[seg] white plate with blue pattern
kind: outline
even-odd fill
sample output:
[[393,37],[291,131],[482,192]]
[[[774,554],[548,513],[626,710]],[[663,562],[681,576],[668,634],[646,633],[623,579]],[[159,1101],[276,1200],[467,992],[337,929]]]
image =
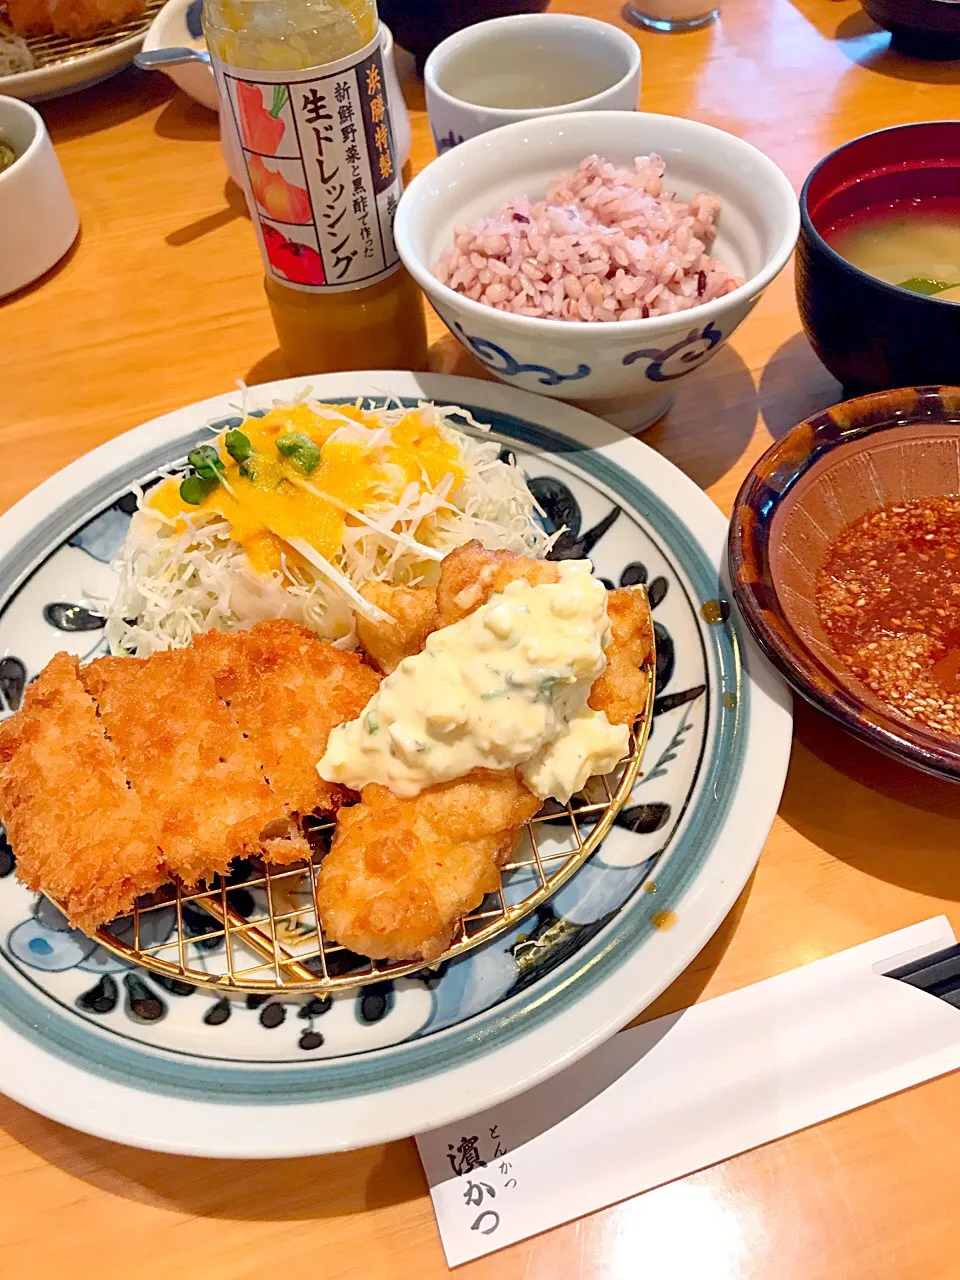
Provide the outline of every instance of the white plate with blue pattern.
[[[226,998],[129,967],[68,926],[52,905],[21,887],[13,873],[16,853],[0,842],[0,1087],[19,1102],[78,1129],[145,1148],[222,1157],[291,1156],[345,1149],[398,1138],[452,1121],[521,1091],[572,1063],[644,1009],[695,956],[724,918],[753,869],[778,806],[790,752],[791,718],[786,692],[727,609],[720,574],[727,522],[705,494],[656,452],[579,410],[511,388],[469,379],[390,372],[336,374],[310,380],[313,397],[335,401],[388,396],[463,405],[491,427],[521,464],[549,518],[568,527],[559,553],[592,558],[596,572],[613,583],[646,582],[657,628],[657,702],[642,775],[605,844],[561,891],[517,928],[436,972],[325,999]],[[239,397],[232,393],[176,411],[111,441],[54,476],[0,519],[0,693],[9,708],[17,706],[25,683],[61,648],[87,659],[103,651],[102,621],[85,606],[111,583],[110,562],[122,541],[134,502],[130,488],[178,461],[218,422],[237,416]],[[249,389],[247,409],[265,409],[304,390],[300,378]],[[232,905],[250,910],[238,888]],[[157,912],[158,933],[173,926]]]

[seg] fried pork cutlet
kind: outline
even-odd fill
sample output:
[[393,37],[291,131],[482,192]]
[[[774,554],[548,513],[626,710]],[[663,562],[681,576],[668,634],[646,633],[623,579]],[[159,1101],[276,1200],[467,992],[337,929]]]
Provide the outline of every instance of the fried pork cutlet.
[[118,749],[104,735],[95,704],[83,687],[75,658],[60,652],[27,688],[22,709],[0,726],[0,814],[16,856],[18,877],[32,890],[42,889],[62,903],[72,925],[88,930],[129,911],[138,895],[154,891],[164,882],[156,821],[129,784]]
[[127,774],[146,808],[156,818],[164,861],[169,873],[189,886],[226,871],[233,857],[260,852],[259,833],[267,823],[283,816],[282,803],[262,779],[255,744],[244,736],[229,710],[220,699],[208,668],[195,648],[157,653],[148,659],[113,657],[99,659],[81,670],[82,681],[98,706],[102,726],[124,760]]
[[234,857],[260,855],[272,862],[292,862],[310,855],[298,819],[318,809],[331,813],[348,793],[321,780],[315,769],[333,726],[360,713],[381,679],[354,654],[344,654],[293,623],[271,620],[239,634],[208,634],[188,649],[158,653],[147,659],[104,657],[79,670],[75,659],[58,654],[28,689],[23,708],[0,726],[0,809],[24,882],[62,901],[73,924],[90,931],[130,909],[135,899],[175,877],[189,886],[225,872]]
[[432,587],[395,587],[378,583],[365,586],[360,594],[395,619],[394,624],[373,623],[356,613],[356,628],[359,641],[368,656],[384,674],[391,674],[404,658],[420,652],[424,646],[427,636],[441,625],[437,610],[437,592]]
[[326,936],[359,953],[377,959],[435,959],[449,946],[457,922],[500,886],[500,867],[517,845],[521,827],[542,805],[513,772],[474,771],[461,779],[427,789],[412,798],[400,799],[379,784],[365,786],[360,804],[340,811],[335,838],[318,874],[317,903]]
[[[233,633],[210,632],[196,638],[193,651],[212,677],[216,691],[254,747],[264,779],[281,806],[278,816],[288,820],[288,829],[296,830],[295,820],[317,810],[334,813],[349,794],[343,787],[322,780],[315,763],[323,756],[332,727],[358,716],[377,689],[381,678],[355,654],[343,652],[319,640],[314,634],[288,620],[264,621],[249,631]],[[271,862],[290,862],[309,855],[304,840],[296,838],[267,840]]]
[[146,7],[145,0],[6,0],[6,7],[11,26],[21,35],[39,35],[54,34],[75,37],[82,37],[106,26],[118,24],[131,17],[140,15]]

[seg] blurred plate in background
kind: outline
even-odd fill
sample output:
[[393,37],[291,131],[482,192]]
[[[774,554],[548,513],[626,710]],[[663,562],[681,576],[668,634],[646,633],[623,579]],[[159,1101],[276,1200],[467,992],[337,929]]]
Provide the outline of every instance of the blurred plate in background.
[[162,6],[161,0],[149,0],[143,13],[123,23],[82,38],[51,35],[25,38],[36,63],[35,69],[0,78],[0,93],[31,102],[36,102],[65,95],[99,82],[117,73],[127,66],[143,45],[145,35]]

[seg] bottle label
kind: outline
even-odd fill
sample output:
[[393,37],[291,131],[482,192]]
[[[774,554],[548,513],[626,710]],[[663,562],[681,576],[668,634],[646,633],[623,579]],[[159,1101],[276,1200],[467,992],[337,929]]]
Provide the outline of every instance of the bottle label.
[[365,48],[339,61],[300,71],[266,72],[241,70],[212,59],[221,99],[221,128],[230,131],[234,154],[242,158],[247,199],[267,274],[281,284],[309,292],[355,289],[376,282],[396,270],[400,261],[393,238],[393,220],[402,187],[390,119],[378,34]]

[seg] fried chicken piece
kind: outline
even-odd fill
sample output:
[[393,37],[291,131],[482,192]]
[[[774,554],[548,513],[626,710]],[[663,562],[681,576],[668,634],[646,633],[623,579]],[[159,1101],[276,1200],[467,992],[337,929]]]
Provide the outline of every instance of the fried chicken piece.
[[423,648],[429,634],[441,625],[437,610],[437,591],[430,587],[395,587],[378,583],[363,587],[361,595],[395,619],[395,625],[371,622],[356,613],[356,629],[359,642],[369,657],[384,674],[392,673],[404,658],[419,653]]
[[74,37],[84,37],[102,28],[116,25],[144,12],[147,0],[6,0],[6,8],[10,24],[17,33],[23,35],[44,35],[53,34]]
[[[474,771],[464,778],[428,788],[403,800],[376,783],[364,788],[360,805],[340,812],[337,833],[319,874],[317,901],[327,937],[373,959],[436,959],[449,945],[458,920],[500,886],[499,867],[518,842],[520,828],[542,805],[513,772]],[[605,672],[594,683],[588,703],[615,724],[632,725],[646,705],[650,677],[644,667],[651,657],[652,625],[642,590],[623,589],[607,595],[611,632]],[[451,625],[471,613],[514,580],[525,579],[533,585],[558,582],[562,575],[557,563],[534,560],[505,551],[488,551],[475,541],[451,553],[443,562],[436,597],[436,626]],[[420,651],[431,628],[423,624],[431,611],[423,598],[416,598],[414,608],[398,608],[397,589],[380,588],[374,602],[401,620],[386,661],[396,666],[406,655]],[[384,654],[386,628],[366,627],[360,637],[378,656]],[[403,625],[414,615],[417,625]]]
[[80,680],[76,658],[60,652],[27,688],[22,709],[0,726],[0,815],[17,859],[17,875],[31,890],[43,890],[61,903],[72,926],[93,932],[99,925],[129,911],[137,897],[158,888],[164,882],[156,825],[144,810],[139,795],[129,788],[118,750],[105,736],[94,705]]
[[[646,706],[649,676],[643,668],[650,658],[653,638],[650,611],[642,591],[629,587],[608,592],[607,606],[612,636],[606,649],[607,669],[594,683],[589,700],[591,708],[604,712],[611,723],[632,725]],[[437,596],[437,606],[441,627],[453,623],[485,604],[492,594],[502,591],[511,582],[524,578],[532,585],[557,582],[561,579],[557,562],[538,561],[506,551],[490,551],[474,540],[449,554],[442,564]]]
[[534,584],[557,582],[560,576],[556,564],[519,556],[509,551],[490,551],[474,540],[448,554],[441,566],[441,577],[437,587],[393,587],[386,584],[372,584],[362,589],[364,597],[394,618],[397,624],[373,623],[355,613],[358,640],[371,659],[386,674],[392,673],[404,658],[422,652],[427,638],[433,631],[462,619],[511,582],[523,578]]
[[542,802],[529,791],[515,772],[474,771],[461,779],[429,788],[412,798],[400,799],[379,784],[365,786],[360,804],[340,811],[334,843],[321,865],[316,899],[326,937],[375,959],[434,959],[449,946],[458,920],[480,905],[485,895],[500,887],[500,867],[517,845],[521,826],[539,810]]
[[342,652],[304,628],[286,620],[263,621],[248,631],[232,633],[210,632],[196,638],[194,652],[212,678],[218,694],[253,747],[268,786],[280,804],[279,838],[266,839],[270,862],[286,863],[309,856],[309,849],[297,831],[296,820],[315,811],[334,813],[350,793],[320,778],[315,765],[324,754],[331,728],[359,715],[378,687],[381,678],[354,653]]
[[449,553],[442,563],[437,593],[437,608],[440,627],[455,623],[485,604],[491,595],[502,591],[512,582],[523,579],[534,586],[559,582],[561,575],[557,562],[535,560],[506,550],[488,550],[476,539]]
[[212,676],[196,650],[186,649],[157,653],[147,659],[112,657],[96,660],[80,672],[88,693],[97,701],[101,723],[124,760],[126,770],[146,809],[156,815],[165,867],[188,886],[226,871],[233,857],[259,852],[259,835],[264,825],[283,816],[283,806],[261,776],[255,744],[244,737],[229,711],[219,699]]
[[605,713],[610,723],[632,726],[647,705],[650,680],[653,674],[650,661],[653,649],[652,617],[643,590],[627,587],[608,592],[607,609],[611,627],[611,639],[605,651],[607,662],[606,670],[594,681],[588,701],[590,708]]

